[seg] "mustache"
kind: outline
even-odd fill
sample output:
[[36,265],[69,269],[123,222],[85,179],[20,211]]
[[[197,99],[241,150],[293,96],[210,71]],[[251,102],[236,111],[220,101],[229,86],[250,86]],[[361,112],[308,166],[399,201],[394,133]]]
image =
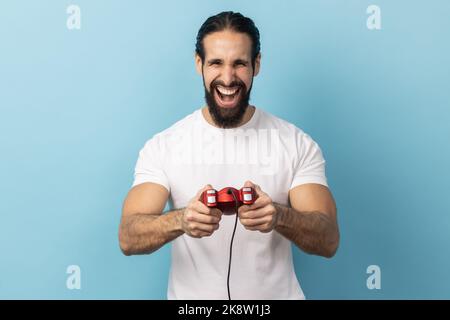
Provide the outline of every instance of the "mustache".
[[218,86],[229,87],[234,87],[245,88],[245,84],[241,81],[236,80],[232,81],[229,85],[226,85],[223,81],[219,80],[215,80],[211,82],[210,87],[211,91]]

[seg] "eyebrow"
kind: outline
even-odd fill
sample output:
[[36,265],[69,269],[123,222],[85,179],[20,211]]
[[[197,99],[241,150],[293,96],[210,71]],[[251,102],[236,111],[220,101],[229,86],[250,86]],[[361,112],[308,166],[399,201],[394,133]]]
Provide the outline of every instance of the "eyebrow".
[[223,60],[221,59],[210,59],[209,61],[208,59],[208,64],[210,64],[210,65],[214,63],[222,63]]
[[[211,59],[207,61],[209,65],[216,63],[223,63],[223,60],[221,59],[217,58],[215,59]],[[248,63],[249,62],[245,59],[237,59],[235,60],[234,60],[233,64],[236,64],[241,63],[247,65]]]

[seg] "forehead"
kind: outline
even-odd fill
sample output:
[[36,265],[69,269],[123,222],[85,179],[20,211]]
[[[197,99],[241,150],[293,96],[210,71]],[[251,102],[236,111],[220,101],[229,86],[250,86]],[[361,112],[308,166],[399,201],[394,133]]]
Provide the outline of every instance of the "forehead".
[[246,34],[228,30],[223,30],[225,31],[214,32],[206,36],[203,40],[203,44],[206,58],[217,58],[226,59],[249,58],[251,55],[251,47],[252,43],[250,37]]

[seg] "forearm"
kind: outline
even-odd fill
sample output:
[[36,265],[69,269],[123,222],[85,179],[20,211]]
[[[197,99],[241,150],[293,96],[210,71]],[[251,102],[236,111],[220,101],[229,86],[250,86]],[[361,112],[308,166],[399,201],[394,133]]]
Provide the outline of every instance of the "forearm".
[[152,253],[167,243],[184,233],[181,227],[181,218],[183,209],[176,209],[161,215],[143,214],[135,214],[123,218],[121,223],[119,235],[120,245],[124,255],[147,254]]
[[334,221],[327,215],[321,212],[299,212],[292,208],[278,204],[274,204],[277,211],[277,221],[275,230],[296,244],[299,248],[308,253],[315,254],[327,257],[332,257],[335,253],[337,249],[339,241],[339,233],[336,221]]

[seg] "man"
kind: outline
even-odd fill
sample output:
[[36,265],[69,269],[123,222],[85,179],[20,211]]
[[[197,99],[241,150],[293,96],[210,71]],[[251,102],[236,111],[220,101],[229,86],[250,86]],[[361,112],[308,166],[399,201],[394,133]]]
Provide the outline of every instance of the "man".
[[[172,242],[172,262],[168,290],[168,299],[305,299],[294,271],[291,246],[292,242],[305,252],[331,258],[337,250],[339,238],[335,203],[326,182],[325,163],[320,148],[310,137],[297,127],[249,104],[249,100],[254,76],[258,74],[261,62],[259,32],[252,20],[238,13],[223,12],[207,19],[198,32],[195,57],[196,69],[203,79],[207,104],[150,139],[141,150],[136,166],[133,186],[124,202],[119,234],[120,246],[125,255],[146,254],[153,252],[168,242]],[[228,187],[254,187],[257,199],[253,204],[239,206],[237,215],[227,214],[216,208],[206,206],[201,200],[203,191],[213,188],[217,190]],[[173,209],[162,214],[168,199]],[[235,237],[231,253],[230,242]],[[235,227],[236,217],[240,222]]]

